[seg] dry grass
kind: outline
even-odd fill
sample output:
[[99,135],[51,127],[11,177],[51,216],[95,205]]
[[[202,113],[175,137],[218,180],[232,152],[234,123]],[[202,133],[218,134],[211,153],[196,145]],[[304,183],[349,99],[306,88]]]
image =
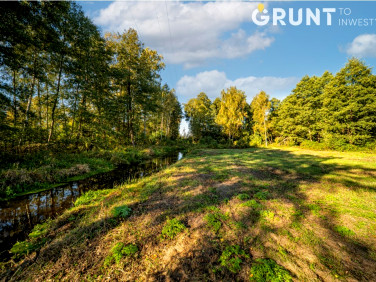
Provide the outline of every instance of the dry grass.
[[[319,152],[297,149],[246,149],[242,150],[203,150],[194,152],[184,159],[164,171],[135,183],[110,190],[105,198],[67,211],[50,225],[48,234],[44,236],[46,244],[36,253],[15,264],[8,264],[1,277],[5,280],[63,280],[176,281],[249,280],[252,266],[256,258],[270,258],[289,271],[294,281],[338,281],[376,281],[376,206],[375,155],[358,153]],[[220,265],[220,257],[227,247],[238,245],[248,255],[241,257],[241,270],[235,273]],[[119,242],[137,245],[139,251],[134,256],[121,258],[119,263],[104,266],[105,258],[110,255],[112,247]],[[170,240],[161,236],[162,229],[168,219],[176,218],[187,227]],[[131,217],[125,219],[114,218],[111,214],[112,208],[125,204],[132,209]],[[239,194],[249,194],[249,199],[240,200]],[[210,218],[207,214],[216,214]]]

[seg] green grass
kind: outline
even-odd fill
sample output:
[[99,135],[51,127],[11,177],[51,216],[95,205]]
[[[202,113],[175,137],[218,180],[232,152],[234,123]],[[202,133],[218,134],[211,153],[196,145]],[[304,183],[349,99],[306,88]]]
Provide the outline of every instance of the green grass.
[[100,201],[110,193],[114,190],[111,189],[106,189],[102,190],[95,190],[97,191],[91,190],[85,193],[78,198],[77,198],[75,202],[75,206],[86,205],[94,204],[99,201]]
[[39,152],[27,155],[15,156],[7,161],[0,164],[0,200],[8,200],[15,197],[43,191],[62,185],[67,182],[74,181],[78,181],[95,175],[113,170],[117,165],[124,164],[137,163],[153,157],[164,156],[183,148],[162,146],[163,147],[143,148],[124,148],[120,150],[108,150],[72,153],[73,152],[57,152],[47,151]]
[[[376,240],[374,235],[376,231],[376,181],[376,155],[357,152],[314,151],[297,148],[253,148],[249,149],[194,150],[181,161],[158,173],[134,183],[121,185],[113,189],[86,193],[77,200],[75,206],[45,226],[36,228],[27,241],[18,243],[13,249],[18,252],[16,261],[39,249],[37,262],[31,262],[25,272],[18,266],[5,265],[15,273],[14,280],[87,280],[91,277],[105,277],[110,280],[136,280],[141,277],[157,280],[179,280],[183,279],[219,281],[247,280],[260,281],[302,281],[331,280],[376,281]],[[126,252],[127,241],[138,247],[132,247]],[[118,220],[123,210],[126,220]],[[128,208],[133,209],[130,217]]]

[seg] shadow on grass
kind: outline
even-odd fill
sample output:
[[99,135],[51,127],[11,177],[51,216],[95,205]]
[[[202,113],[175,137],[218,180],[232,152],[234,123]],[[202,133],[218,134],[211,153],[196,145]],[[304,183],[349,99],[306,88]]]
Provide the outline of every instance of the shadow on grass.
[[[306,220],[317,207],[321,210],[325,210],[324,206],[310,202],[305,192],[301,190],[301,185],[319,184],[327,174],[336,176],[326,180],[325,184],[332,194],[344,188],[355,191],[362,190],[374,191],[373,185],[364,185],[359,183],[359,177],[350,173],[355,169],[361,170],[365,176],[374,175],[374,170],[358,165],[354,166],[333,162],[327,162],[339,158],[314,156],[307,154],[294,154],[288,151],[273,149],[251,149],[249,150],[216,150],[209,153],[203,151],[195,152],[192,156],[197,173],[193,175],[189,174],[180,178],[178,183],[174,184],[174,189],[182,189],[186,193],[194,190],[193,195],[182,199],[175,194],[171,196],[163,195],[164,208],[160,209],[160,215],[155,218],[152,224],[157,225],[164,221],[166,217],[182,217],[191,212],[203,212],[212,206],[223,206],[240,193],[248,193],[252,199],[261,191],[267,193],[267,200],[273,201],[280,200],[293,206],[294,212],[290,226],[302,226],[305,240],[312,244],[312,251],[319,261],[334,278],[343,278],[350,277],[360,280],[375,280],[376,274],[371,270],[376,268],[376,262],[370,255],[371,250],[365,243],[351,238],[336,231],[338,225],[336,212],[331,210],[322,217],[317,217],[317,223],[325,232],[325,238],[320,238],[320,234],[314,230],[308,229]],[[249,227],[263,221],[260,211],[252,209],[238,220]],[[284,231],[283,228],[264,226],[250,242],[248,246],[260,239],[264,238],[273,233],[278,234]],[[180,258],[182,262],[180,266],[171,272],[172,278],[178,273],[182,274],[192,272],[192,265],[186,262],[195,260],[190,257]],[[158,201],[163,200],[151,197],[150,201],[144,202],[144,212],[149,212],[148,207],[159,208]],[[184,184],[197,181],[200,187],[179,187],[179,183]],[[317,279],[325,279],[322,272],[314,270],[310,267]],[[346,176],[348,180],[344,181],[341,174],[336,172],[349,172]],[[267,250],[262,252],[264,257],[270,255]],[[303,258],[296,257],[296,261]]]
[[[272,255],[269,247],[264,246],[266,238],[271,238],[270,234],[288,234],[294,241],[298,233],[306,234],[305,242],[297,242],[297,247],[307,244],[322,266],[316,269],[310,266],[299,268],[299,263],[305,259],[287,250],[281,250],[291,257],[290,264],[296,264],[297,268],[290,267],[290,271],[298,270],[306,273],[308,277],[326,280],[325,274],[330,273],[336,278],[350,278],[367,281],[376,280],[376,261],[371,257],[369,245],[336,231],[338,214],[332,210],[328,211],[322,203],[318,203],[314,206],[301,186],[314,185],[323,185],[332,192],[342,189],[375,191],[371,184],[359,184],[359,175],[351,175],[355,168],[368,177],[374,175],[374,170],[360,165],[352,166],[334,162],[335,157],[323,157],[306,154],[295,154],[289,151],[274,149],[248,149],[244,150],[204,150],[193,152],[184,162],[174,165],[177,172],[171,175],[177,177],[172,183],[162,180],[152,189],[146,192],[147,199],[130,206],[133,211],[130,222],[136,226],[139,219],[146,214],[152,215],[150,222],[141,228],[153,228],[157,231],[150,232],[142,238],[141,247],[146,242],[151,241],[158,245],[157,233],[167,218],[179,217],[190,225],[189,216],[205,214],[214,206],[224,209],[232,208],[227,204],[234,201],[240,205],[244,204],[235,197],[242,193],[247,194],[252,201],[234,221],[234,224],[224,227],[226,232],[231,232],[235,228],[239,238],[234,241],[245,249],[259,245],[258,256],[268,257]],[[175,280],[212,279],[232,280],[240,277],[225,270],[213,275],[213,268],[218,267],[218,258],[225,243],[220,242],[218,233],[209,235],[204,234],[200,244],[196,246],[185,255],[175,258],[178,262],[171,268],[155,272],[152,276],[158,280],[170,279]],[[46,264],[50,261],[56,262],[62,254],[61,249],[65,247],[76,250],[77,244],[91,244],[101,236],[111,231],[117,225],[111,224],[111,219],[107,218],[69,231],[57,241],[44,248],[38,258],[40,264]],[[267,226],[264,216],[268,216],[267,203],[280,201],[290,206],[293,211],[290,221],[282,226]],[[307,222],[316,206],[321,211],[325,211],[322,217],[316,217],[314,223],[321,229],[322,235]],[[184,165],[194,168],[188,172],[179,171]],[[252,233],[253,226],[261,226],[256,233]],[[333,177],[322,182],[328,174]],[[345,181],[342,177],[343,172],[347,173]],[[67,264],[74,263],[72,258]],[[250,234],[252,238],[246,239]]]

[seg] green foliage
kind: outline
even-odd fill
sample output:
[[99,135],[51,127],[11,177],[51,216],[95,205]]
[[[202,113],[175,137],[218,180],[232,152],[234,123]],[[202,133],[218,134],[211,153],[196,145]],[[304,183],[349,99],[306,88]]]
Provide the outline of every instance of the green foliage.
[[269,220],[273,220],[275,216],[275,213],[272,211],[268,210],[264,210],[260,212],[260,215],[264,218]]
[[218,233],[221,228],[223,223],[229,219],[229,216],[226,214],[221,213],[219,210],[216,209],[211,212],[205,215],[204,219],[209,227],[214,233]]
[[326,71],[321,77],[311,77],[305,76],[297,85],[290,95],[284,99],[272,118],[272,124],[274,135],[278,135],[279,140],[285,140],[292,137],[297,144],[301,144],[304,148],[321,149],[329,149],[341,151],[355,150],[357,146],[363,146],[376,137],[376,76],[372,74],[371,69],[362,62],[356,59],[350,59],[345,66],[334,76]]
[[215,120],[222,127],[225,134],[228,135],[229,139],[241,136],[241,129],[247,116],[248,105],[246,101],[246,97],[244,91],[239,90],[235,87],[231,87],[226,90],[222,90],[221,95],[221,99],[220,108]]
[[35,225],[31,233],[29,234],[29,238],[33,239],[37,239],[46,236],[51,226],[53,220],[49,219],[47,221],[41,224],[39,224]]
[[118,217],[122,218],[126,218],[130,216],[131,212],[131,210],[128,206],[124,205],[116,207],[115,207],[111,210],[111,214],[115,217],[118,218]]
[[220,256],[219,260],[222,266],[226,268],[233,273],[238,273],[241,269],[241,265],[243,262],[242,258],[245,259],[250,257],[245,252],[245,251],[240,248],[240,246],[236,245],[230,245],[232,246],[227,246]]
[[355,236],[355,232],[344,226],[336,226],[334,229],[336,232],[345,237],[351,237]]
[[[214,122],[216,112],[212,108],[212,104],[210,100],[204,92],[202,92],[197,95],[197,98],[193,98],[189,100],[187,104],[184,105],[185,117],[189,124],[190,131],[194,139],[199,140],[202,138],[208,137],[212,138],[217,136],[219,132],[218,126]],[[211,139],[204,140],[200,142],[204,144],[208,142],[213,143]]]
[[[114,148],[116,145],[158,143],[164,140],[177,140],[182,112],[174,90],[170,90],[167,85],[161,86],[160,71],[165,67],[161,57],[156,51],[144,47],[134,29],[125,30],[122,34],[107,34],[103,37],[98,29],[84,13],[79,5],[73,2],[35,2],[21,1],[2,7],[1,36],[4,47],[0,49],[2,83],[0,97],[1,106],[0,117],[0,149],[21,151],[26,147],[37,145],[56,145],[73,150],[95,150],[101,148]],[[149,140],[149,136],[156,132],[161,133],[158,138]]]
[[241,206],[247,207],[251,207],[255,209],[258,209],[262,207],[262,205],[255,200],[253,199],[248,201],[247,201],[241,204]]
[[250,198],[249,194],[245,193],[240,193],[242,194],[238,194],[237,197],[238,199],[244,201],[242,200],[246,200]]
[[252,147],[257,147],[262,145],[263,143],[263,139],[259,134],[255,134],[250,137],[249,146]]
[[103,190],[97,190],[95,191],[91,190],[85,193],[78,198],[77,199],[75,202],[75,206],[85,205],[92,204],[101,200],[107,196],[113,190],[109,189],[105,189]]
[[138,251],[138,247],[136,245],[132,244],[124,245],[124,243],[120,242],[114,245],[111,250],[109,255],[105,258],[104,265],[105,267],[110,265],[115,262],[116,264],[120,263],[123,257],[131,257],[135,255]]
[[260,191],[256,193],[255,192],[254,197],[257,199],[261,200],[265,200],[269,198],[269,193],[266,191]]
[[279,282],[292,281],[292,278],[288,271],[281,266],[277,264],[274,260],[270,259],[256,259],[252,265],[251,269],[250,280],[253,281]]
[[175,219],[167,220],[162,230],[162,237],[170,239],[172,239],[177,235],[182,232],[186,229],[186,226],[176,218],[173,218]]
[[271,103],[269,100],[269,95],[268,95],[263,91],[262,91],[254,97],[250,105],[252,113],[254,134],[257,135],[262,136],[262,137],[267,144],[267,135],[269,125],[267,123],[267,114],[269,111],[271,107]]
[[30,242],[26,241],[22,241],[20,242],[16,242],[18,243],[14,244],[10,251],[14,256],[17,259],[32,252],[38,248],[36,245]]

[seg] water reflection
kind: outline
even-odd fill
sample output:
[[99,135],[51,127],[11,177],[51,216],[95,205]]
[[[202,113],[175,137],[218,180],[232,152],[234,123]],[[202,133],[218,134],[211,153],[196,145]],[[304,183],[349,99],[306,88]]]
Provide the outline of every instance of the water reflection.
[[27,235],[35,225],[45,220],[50,217],[54,217],[73,205],[75,200],[83,193],[89,190],[107,189],[123,183],[129,183],[141,178],[149,175],[181,159],[184,155],[180,152],[166,157],[153,159],[144,163],[129,165],[123,165],[110,172],[97,175],[81,181],[72,182],[60,187],[54,188],[50,190],[28,195],[23,197],[19,197],[11,201],[5,203],[1,203],[0,210],[0,258],[3,260],[9,258],[8,251],[15,242],[25,239]]

